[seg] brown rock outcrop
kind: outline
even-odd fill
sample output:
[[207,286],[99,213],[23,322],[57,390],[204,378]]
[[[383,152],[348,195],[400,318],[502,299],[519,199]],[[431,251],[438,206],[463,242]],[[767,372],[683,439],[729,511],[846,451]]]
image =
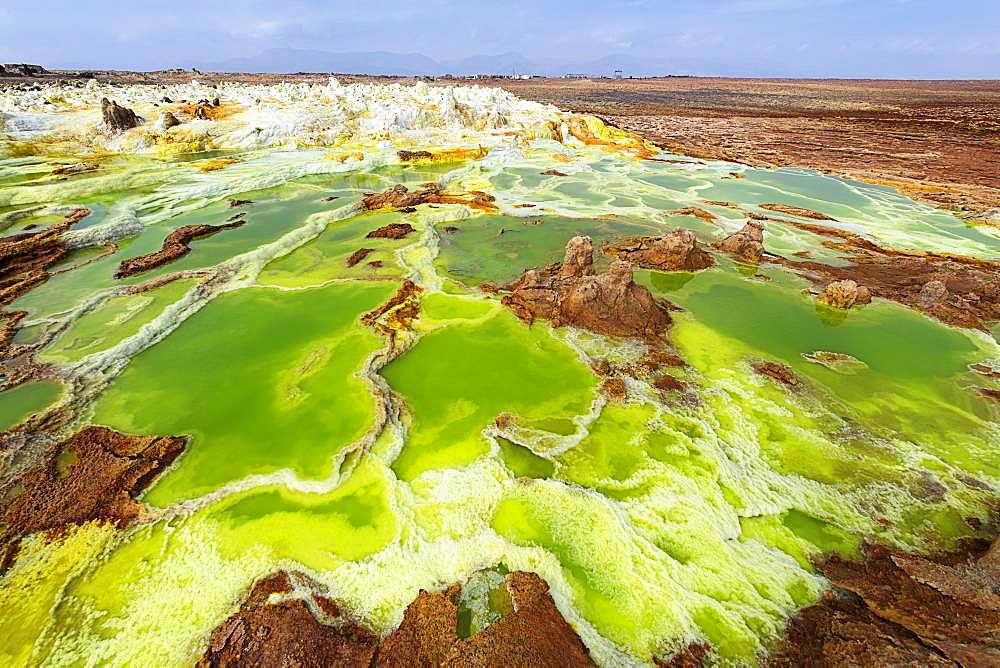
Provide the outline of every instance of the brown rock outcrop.
[[854,562],[832,557],[819,564],[819,568],[832,583],[859,596],[873,613],[907,629],[920,639],[922,643],[937,650],[946,657],[964,666],[1000,666],[1000,543],[995,543],[986,553],[974,551],[953,555],[936,561],[917,556],[891,552],[885,548],[870,546],[866,548],[864,562]]
[[918,310],[949,324],[968,328],[985,329],[987,323],[1000,320],[1000,262],[952,254],[884,248],[863,237],[847,231],[815,224],[778,221],[828,238],[822,245],[843,253],[852,264],[844,266],[833,266],[813,261],[798,261],[771,255],[770,260],[800,272],[815,284],[824,286],[833,281],[851,280],[867,287],[872,296],[894,301]]
[[173,127],[180,125],[181,121],[172,113],[168,111],[164,111],[160,116],[157,122],[157,126],[161,131],[165,131]]
[[62,242],[62,234],[76,222],[90,214],[89,209],[76,209],[67,214],[63,223],[53,225],[43,230],[8,236],[0,240],[0,305],[7,304],[37,285],[45,281],[50,275],[47,268],[65,256],[67,252]]
[[366,234],[366,238],[375,238],[398,239],[404,238],[416,229],[409,223],[392,223],[385,226],[381,227]]
[[406,611],[402,625],[386,639],[375,665],[397,667],[418,665],[441,666],[593,666],[589,653],[574,631],[562,617],[548,592],[548,584],[534,573],[514,572],[506,577],[506,586],[514,611],[470,638],[458,638],[456,632],[459,587],[455,586],[440,594],[422,593]]
[[667,660],[661,659],[657,657],[653,657],[654,665],[658,668],[701,668],[704,664],[704,660],[707,655],[710,647],[704,643],[690,643],[677,653]]
[[420,308],[420,298],[424,290],[409,280],[404,280],[393,296],[376,308],[364,314],[361,318],[362,324],[371,327],[387,338],[389,349],[395,354],[401,352],[397,339],[398,333],[412,330],[413,321],[419,318]]
[[848,309],[857,304],[867,304],[871,302],[871,293],[866,287],[860,286],[853,280],[847,279],[845,280],[831,282],[816,299],[817,302],[836,308]]
[[757,265],[761,260],[764,252],[763,243],[764,226],[760,221],[750,220],[740,230],[714,243],[711,247],[726,253],[738,260]]
[[702,248],[694,234],[688,230],[680,228],[660,237],[634,237],[621,242],[604,247],[601,252],[621,260],[626,260],[640,267],[664,271],[696,271],[713,266],[715,262],[714,258]]
[[797,375],[787,366],[771,361],[758,361],[752,364],[754,370],[761,375],[768,377],[788,387],[793,388],[797,387],[802,383]]
[[[372,664],[380,640],[371,631],[343,615],[335,602],[317,593],[312,582],[304,576],[280,571],[257,582],[238,611],[217,627],[210,638],[208,647],[198,664],[201,668],[238,665],[315,667],[332,666],[367,668]],[[320,610],[327,619],[320,622],[302,597],[287,596],[293,593],[293,578],[298,582],[300,591],[306,591],[313,609]],[[272,595],[279,600],[270,602]]]
[[104,126],[112,134],[117,134],[139,126],[142,122],[141,118],[136,115],[131,109],[118,105],[117,103],[106,98],[102,98],[101,103],[102,114]]
[[400,150],[396,153],[401,161],[406,162],[421,160],[429,160],[433,158],[433,153],[424,150],[416,151]]
[[433,593],[421,590],[416,598],[407,608],[400,626],[385,638],[375,664],[380,668],[405,668],[409,666],[443,666],[450,650],[459,640],[457,635],[459,600],[462,585],[454,584],[443,592]]
[[71,164],[61,165],[56,167],[51,171],[51,175],[57,176],[60,175],[65,176],[92,171],[99,169],[100,165],[95,162],[79,162]]
[[496,212],[495,199],[492,195],[479,191],[473,191],[463,194],[446,194],[438,183],[426,183],[421,186],[419,190],[410,191],[405,185],[398,184],[381,193],[366,193],[363,197],[361,203],[362,209],[368,211],[383,209],[400,209],[418,206],[422,204],[460,204],[479,210],[487,212]]
[[517,571],[509,574],[506,579],[506,585],[513,607],[513,611],[479,633],[455,643],[444,658],[443,666],[533,666],[570,667],[595,665],[573,628],[563,618],[549,593],[548,584],[535,574]]
[[825,221],[834,221],[835,219],[825,214],[801,207],[790,205],[774,203],[766,203],[758,206],[761,208],[770,211],[814,220]]
[[767,660],[767,665],[773,668],[799,668],[806,665],[815,668],[838,668],[846,666],[957,666],[934,649],[926,646],[911,632],[872,613],[856,596],[842,596],[829,592],[821,602],[803,610],[787,627],[785,642],[779,650]]
[[653,298],[647,288],[634,283],[631,264],[616,260],[607,273],[595,275],[593,269],[593,252],[591,238],[578,235],[568,242],[563,263],[542,269],[527,271],[516,281],[503,288],[507,293],[501,301],[520,318],[530,324],[536,317],[548,320],[556,327],[569,324],[605,335],[641,339],[650,342],[662,342],[672,321],[667,309]]
[[550,169],[542,172],[541,171],[541,175],[546,176],[563,177],[567,176],[567,174],[554,169]]
[[214,234],[221,231],[242,226],[246,221],[241,218],[232,222],[216,225],[200,224],[183,226],[171,232],[165,239],[159,251],[136,257],[123,260],[114,274],[115,278],[123,278],[152,269],[174,260],[190,252],[190,240]]
[[0,508],[4,526],[0,546],[0,572],[13,563],[22,537],[41,531],[55,532],[93,520],[107,521],[121,526],[126,525],[142,513],[142,506],[135,498],[184,450],[187,438],[180,436],[135,436],[122,434],[103,427],[89,426],[56,446],[40,463],[0,490]]
[[865,547],[863,561],[848,561],[835,556],[817,562],[817,567],[837,588],[817,604],[805,609],[790,623],[783,646],[768,660],[771,666],[917,665],[924,666],[994,666],[1000,664],[1000,542],[965,541],[956,552],[932,558],[901,553],[870,545]]
[[675,210],[670,212],[670,215],[677,216],[691,216],[696,217],[707,222],[714,222],[718,219],[715,215],[708,211],[698,207],[686,207],[681,209]]
[[360,248],[349,256],[346,261],[346,267],[352,267],[359,263],[371,253],[375,250],[371,248]]
[[[533,573],[510,572],[505,583],[514,610],[493,624],[468,638],[458,638],[459,583],[438,594],[422,591],[406,609],[401,625],[382,641],[368,629],[348,617],[335,602],[320,593],[316,584],[303,575],[279,572],[257,582],[239,610],[215,629],[199,665],[206,667],[238,665],[380,667],[441,666],[594,666],[588,651],[570,625],[562,617],[549,594],[546,582]],[[312,612],[319,611],[323,619]]]

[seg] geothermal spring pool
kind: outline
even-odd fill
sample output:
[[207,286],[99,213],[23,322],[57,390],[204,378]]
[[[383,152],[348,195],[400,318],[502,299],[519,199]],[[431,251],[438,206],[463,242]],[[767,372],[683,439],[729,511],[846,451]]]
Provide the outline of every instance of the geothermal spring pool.
[[[764,170],[673,155],[599,122],[485,88],[341,84],[323,85],[70,86],[0,94],[0,244],[33,238],[65,223],[43,272],[7,297],[10,333],[0,411],[4,440],[5,565],[0,581],[0,659],[2,665],[190,665],[202,655],[214,629],[238,609],[256,580],[278,571],[295,572],[378,636],[393,632],[422,588],[434,593],[460,582],[458,635],[469,638],[509,613],[499,592],[507,572],[530,571],[544,580],[559,611],[599,665],[644,664],[695,643],[709,646],[709,662],[753,665],[780,643],[788,620],[830,588],[814,561],[829,554],[857,560],[866,542],[917,553],[951,549],[963,537],[988,538],[1000,475],[997,344],[986,326],[961,326],[881,295],[847,309],[820,303],[815,265],[847,267],[854,252],[833,239],[863,239],[884,247],[989,260],[1000,255],[997,230],[975,226],[885,188],[795,169]],[[713,263],[697,271],[662,271],[634,261],[634,283],[671,321],[662,337],[614,335],[570,318],[526,317],[515,284],[526,270],[559,263],[571,238],[591,238],[594,276],[610,275],[612,244],[666,233],[688,229]],[[53,451],[50,485],[84,485],[101,477],[86,469],[86,450],[59,446],[93,424],[132,436],[188,436],[181,452],[130,488],[138,507],[114,513],[101,504],[56,524],[50,506],[18,504],[34,479],[22,477]],[[763,257],[753,263],[711,245],[743,229],[749,218],[763,223]],[[186,241],[189,250],[166,260],[152,256],[181,227],[239,223]],[[103,96],[135,111],[145,122],[116,132],[101,121]],[[416,203],[378,197],[403,184]],[[133,273],[122,274],[123,261],[148,256]]]

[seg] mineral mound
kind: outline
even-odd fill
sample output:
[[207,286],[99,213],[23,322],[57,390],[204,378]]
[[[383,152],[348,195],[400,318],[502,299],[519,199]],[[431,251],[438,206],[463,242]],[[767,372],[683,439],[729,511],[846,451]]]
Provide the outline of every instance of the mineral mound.
[[257,582],[239,610],[215,629],[199,666],[264,665],[388,667],[419,666],[593,666],[589,653],[570,625],[563,619],[548,592],[548,585],[534,573],[514,572],[507,576],[505,586],[513,609],[496,622],[468,638],[460,638],[457,631],[461,585],[455,584],[439,594],[422,591],[406,609],[401,625],[381,642],[376,634],[348,616],[333,600],[319,593],[319,586],[305,575],[280,571]]
[[502,289],[509,292],[501,301],[524,321],[530,324],[536,317],[548,320],[556,327],[569,324],[605,335],[656,341],[663,340],[672,320],[665,307],[653,299],[647,288],[634,282],[632,264],[620,260],[613,263],[608,273],[594,274],[592,240],[586,236],[577,236],[568,241],[563,262],[540,270],[528,270],[520,278]]
[[675,229],[671,233],[658,237],[634,237],[621,242],[604,247],[601,251],[620,260],[626,260],[638,266],[663,271],[696,271],[713,266],[715,262],[713,256],[703,249],[693,233],[685,229]]
[[752,264],[756,264],[760,262],[764,253],[763,244],[764,225],[760,222],[755,220],[749,220],[740,230],[713,244],[713,248],[724,252],[739,260]]
[[143,506],[135,499],[185,448],[187,438],[180,436],[131,436],[98,426],[89,426],[56,446],[40,463],[0,490],[4,531],[0,540],[0,572],[10,565],[16,557],[21,538],[38,531],[58,531],[93,520],[109,521],[118,525],[126,525],[141,514]]
[[241,218],[231,222],[219,225],[200,224],[183,226],[170,233],[165,239],[160,250],[144,255],[124,260],[120,263],[118,269],[115,274],[115,278],[123,278],[152,269],[174,260],[190,252],[190,240],[214,234],[221,231],[238,227],[247,222]]

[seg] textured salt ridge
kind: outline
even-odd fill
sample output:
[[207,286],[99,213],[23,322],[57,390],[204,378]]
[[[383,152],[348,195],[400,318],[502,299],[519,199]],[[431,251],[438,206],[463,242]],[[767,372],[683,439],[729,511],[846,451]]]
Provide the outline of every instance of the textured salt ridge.
[[[522,100],[500,89],[473,86],[431,87],[421,81],[411,86],[364,84],[341,85],[334,77],[326,85],[285,83],[268,86],[223,83],[216,88],[196,83],[166,87],[142,86],[109,86],[92,81],[84,88],[50,86],[37,91],[0,92],[0,105],[6,133],[16,140],[31,140],[52,135],[81,144],[111,151],[140,152],[153,150],[160,135],[171,135],[188,142],[210,143],[217,148],[249,148],[296,143],[329,146],[344,144],[345,135],[355,143],[374,143],[387,138],[417,143],[431,135],[453,140],[458,136],[474,144],[476,140],[491,140],[489,131],[509,128],[520,129],[555,118],[555,107]],[[221,99],[240,108],[231,118],[217,121],[195,119],[159,134],[150,123],[112,138],[101,132],[99,101],[106,96],[148,118],[159,112],[153,105],[165,96],[175,100]]]

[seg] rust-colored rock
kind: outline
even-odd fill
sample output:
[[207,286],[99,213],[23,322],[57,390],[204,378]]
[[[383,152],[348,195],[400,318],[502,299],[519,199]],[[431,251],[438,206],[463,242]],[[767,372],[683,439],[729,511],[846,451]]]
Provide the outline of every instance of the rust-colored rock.
[[415,207],[424,204],[461,204],[481,211],[493,213],[497,211],[493,196],[480,191],[473,191],[463,194],[446,194],[438,183],[428,183],[423,185],[417,190],[411,191],[404,185],[398,184],[381,193],[371,193],[365,194],[361,201],[362,210],[370,211],[384,209],[399,209]]
[[759,263],[764,253],[763,242],[764,226],[760,221],[750,220],[740,230],[713,244],[713,248],[724,252],[738,260],[753,264]]
[[835,219],[825,214],[801,207],[790,205],[775,203],[767,203],[759,205],[760,208],[770,211],[820,221],[834,221]]
[[546,176],[562,177],[566,177],[567,174],[554,169],[550,169],[542,172],[541,171],[541,175]]
[[655,379],[653,385],[658,389],[665,391],[676,392],[684,390],[686,386],[684,382],[681,381],[671,374],[663,374]]
[[[401,625],[382,641],[368,629],[348,617],[334,601],[320,593],[318,585],[302,574],[279,572],[257,582],[238,611],[217,627],[198,666],[207,667],[239,665],[379,667],[383,668],[492,666],[541,667],[594,666],[588,651],[570,625],[563,619],[550,596],[546,582],[533,573],[517,572],[508,574],[505,585],[514,609],[492,625],[468,638],[458,638],[459,583],[438,594],[422,591],[406,609]],[[312,610],[318,610],[323,618],[319,620]]]
[[457,634],[460,585],[456,583],[443,592],[433,593],[421,590],[416,599],[406,608],[402,624],[384,640],[375,664],[381,668],[407,668],[411,666],[442,666],[450,649],[459,640]]
[[366,258],[371,253],[376,249],[368,248],[360,248],[353,253],[346,259],[346,267],[352,267],[354,266]]
[[3,522],[1,570],[13,563],[21,538],[40,531],[58,531],[93,520],[109,521],[123,527],[141,514],[143,508],[136,498],[185,448],[186,436],[135,436],[122,434],[103,427],[89,426],[56,446],[36,465],[0,491]]
[[366,238],[382,238],[398,240],[404,238],[416,230],[410,223],[392,223],[385,226],[381,227],[366,234]]
[[663,342],[672,320],[665,307],[653,299],[647,288],[634,283],[631,263],[615,261],[607,273],[594,275],[592,243],[590,237],[576,236],[568,242],[563,263],[538,270],[528,270],[518,280],[503,288],[507,293],[501,301],[520,318],[530,324],[536,317],[548,320],[556,327],[569,324],[605,335],[641,339],[650,342]]
[[[379,644],[379,638],[368,629],[342,615],[338,605],[316,591],[316,585],[305,576],[281,571],[258,581],[238,611],[217,627],[210,638],[208,647],[198,664],[202,668],[225,666],[271,666],[322,667],[329,666],[367,668],[371,665]],[[299,591],[305,590],[314,608],[319,610],[327,619],[320,621],[301,597],[291,597],[293,577],[298,581]]]
[[988,399],[995,401],[1000,402],[1000,390],[992,388],[977,388],[978,394]]
[[420,297],[424,290],[409,280],[404,280],[395,294],[384,303],[361,317],[361,322],[386,336],[390,347],[398,352],[395,346],[397,333],[412,330],[413,321],[419,317],[420,305]]
[[99,169],[100,165],[95,162],[79,162],[70,164],[60,165],[56,167],[51,171],[51,175],[57,176],[58,175],[64,176],[77,174],[92,171]]
[[430,152],[422,150],[418,151],[398,150],[397,155],[401,161],[406,162],[421,160],[429,160],[433,158],[433,154]]
[[663,271],[697,271],[714,265],[714,258],[702,248],[693,232],[680,228],[660,237],[635,237],[605,247],[601,250],[606,254],[621,260],[626,260],[638,266]]
[[825,286],[831,282],[850,280],[867,287],[872,296],[892,300],[923,312],[948,324],[967,328],[986,329],[987,323],[1000,320],[1000,262],[952,254],[884,248],[854,233],[816,224],[778,221],[828,238],[822,245],[843,253],[851,263],[845,266],[834,266],[812,261],[798,261],[771,255],[771,260],[800,272],[815,284]]
[[856,596],[841,596],[830,592],[818,603],[803,610],[787,627],[785,640],[781,648],[767,660],[767,665],[774,668],[798,668],[805,666],[816,668],[828,668],[876,666],[957,666],[934,649],[925,645],[913,634],[906,629],[873,614]]
[[857,304],[867,304],[871,302],[871,293],[866,287],[860,286],[852,279],[831,282],[826,288],[823,293],[817,297],[816,301],[835,308],[848,309]]
[[8,236],[0,241],[0,306],[7,304],[47,279],[50,275],[47,268],[65,256],[67,252],[62,242],[62,234],[76,222],[90,214],[90,210],[81,208],[73,210],[65,216],[65,221],[42,230]]
[[994,379],[1000,379],[1000,366],[994,363],[991,364],[981,363],[974,363],[969,365],[969,369],[981,375]]
[[627,397],[627,388],[623,380],[619,377],[608,377],[600,385],[600,392],[611,401],[617,403],[622,403]]
[[922,643],[962,666],[1000,666],[1000,543],[994,543],[987,551],[975,544],[970,549],[935,560],[891,551],[878,546],[867,546],[863,562],[852,562],[833,556],[818,564],[819,569],[835,586],[855,593],[876,616],[903,627],[919,638]]
[[474,666],[573,667],[595,665],[577,634],[561,615],[550,594],[548,584],[535,574],[517,571],[507,575],[506,584],[514,611],[472,637],[456,642],[445,657],[442,665],[455,667]]
[[118,105],[117,103],[106,98],[102,98],[101,103],[103,122],[106,129],[112,134],[117,134],[139,126],[143,120],[135,114],[131,109]]
[[[718,218],[710,212],[698,207],[686,207],[670,212],[670,215],[679,216],[693,216],[710,223],[715,222]],[[707,202],[711,204],[715,202]]]
[[144,255],[124,260],[120,263],[114,278],[123,278],[152,269],[172,261],[190,252],[190,242],[194,239],[214,234],[221,231],[242,226],[246,221],[241,218],[231,222],[218,225],[199,224],[183,226],[173,231],[165,238],[160,250]]
[[669,659],[665,660],[657,657],[653,658],[654,663],[657,668],[702,668],[706,656],[709,650],[709,646],[704,643],[690,643]]
[[758,361],[752,364],[755,371],[760,374],[768,377],[788,387],[793,388],[797,387],[801,384],[800,380],[790,368],[784,365],[770,361]]

